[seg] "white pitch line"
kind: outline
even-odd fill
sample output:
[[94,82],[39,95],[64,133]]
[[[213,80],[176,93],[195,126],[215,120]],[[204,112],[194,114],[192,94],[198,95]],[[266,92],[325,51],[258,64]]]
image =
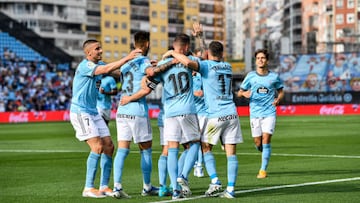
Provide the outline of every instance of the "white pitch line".
[[[0,149],[0,153],[86,153],[90,151],[78,150],[43,150],[37,149],[33,150],[29,149]],[[360,156],[354,155],[326,155],[306,154],[288,154],[276,153],[272,153],[272,156],[278,156],[299,157],[309,157],[330,158],[341,158],[360,159]],[[261,153],[237,153],[237,155],[258,155]],[[213,152],[213,154],[217,155],[224,154],[224,152]],[[129,152],[131,153],[140,153],[136,150],[132,151]],[[153,153],[158,154],[162,153],[159,151],[153,151]]]
[[[356,177],[352,178],[338,179],[322,181],[303,183],[298,184],[282,185],[269,187],[252,189],[247,190],[243,190],[235,192],[237,194],[249,193],[263,191],[273,190],[287,188],[301,187],[308,186],[316,185],[333,183],[340,182],[356,181],[360,180],[360,177]],[[151,203],[164,203],[173,202],[188,201],[203,198],[207,197],[204,195],[199,195],[201,196],[196,196],[182,199],[172,200],[166,200],[162,201],[150,202]]]

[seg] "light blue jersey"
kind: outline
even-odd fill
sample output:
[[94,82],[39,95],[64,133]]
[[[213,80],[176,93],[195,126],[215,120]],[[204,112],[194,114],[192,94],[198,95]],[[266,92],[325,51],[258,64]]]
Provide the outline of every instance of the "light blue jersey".
[[[206,116],[206,108],[207,110],[205,103],[204,96],[198,97],[199,96],[195,96],[194,98],[196,110],[197,111],[197,115],[202,116]],[[193,73],[193,91],[203,91],[202,80],[200,73]]]
[[[99,91],[98,94],[97,103],[97,107],[101,108],[102,109],[111,109],[112,105],[111,95],[103,94]],[[102,77],[100,87],[104,89],[105,92],[112,92],[110,91],[117,88],[116,80],[111,76],[107,76],[109,75]]]
[[212,118],[230,115],[237,115],[236,107],[233,101],[232,84],[232,68],[230,64],[225,62],[209,60],[204,60],[199,62],[199,71],[202,77],[204,92],[204,96],[207,107],[208,118]]
[[[162,95],[164,102],[163,104],[164,112],[166,118],[171,117],[188,114],[196,114],[196,109],[194,103],[193,87],[192,74],[192,69],[186,68],[183,64],[179,63],[174,65],[168,70],[158,75],[158,76],[155,78],[163,83],[163,93]],[[172,60],[172,58],[168,58],[161,61],[157,65],[162,65]],[[196,57],[188,56],[190,59],[194,59]]]
[[265,117],[276,116],[276,107],[272,103],[274,102],[276,91],[283,88],[283,85],[277,73],[269,71],[268,75],[260,75],[255,72],[257,71],[250,71],[247,75],[242,83],[240,88],[244,90],[244,91],[251,90],[250,102],[249,107],[250,105],[250,118],[258,118]]
[[[123,65],[120,70],[121,71],[122,85],[122,96],[126,95],[130,96],[137,92],[141,89],[141,82],[142,78],[146,75],[146,69],[152,66],[149,59],[144,56],[139,56]],[[117,110],[117,114],[121,114],[137,116],[146,117],[148,116],[148,108],[145,97],[144,97],[136,101],[131,102],[123,106],[119,105]]]
[[164,125],[164,111],[162,105],[160,105],[160,111],[158,115],[157,121],[158,125],[158,127],[163,127]]
[[95,76],[94,74],[95,70],[98,65],[103,65],[106,63],[100,62],[97,64],[91,61],[84,59],[78,66],[76,70],[73,82],[72,93],[72,100],[70,110],[70,112],[77,113],[83,112],[88,113],[92,115],[97,115],[98,113],[96,106],[97,100],[98,89],[96,87],[96,82],[101,79],[101,76]]

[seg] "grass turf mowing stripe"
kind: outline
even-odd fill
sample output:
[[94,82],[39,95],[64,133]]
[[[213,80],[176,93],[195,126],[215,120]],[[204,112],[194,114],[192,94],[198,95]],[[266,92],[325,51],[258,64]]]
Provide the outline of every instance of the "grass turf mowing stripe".
[[[90,151],[78,150],[35,150],[15,149],[0,149],[0,153],[86,153]],[[325,155],[305,154],[286,154],[276,153],[272,153],[272,156],[278,156],[297,157],[310,157],[329,158],[350,158],[359,159],[360,157],[360,156],[348,155]],[[237,155],[259,155],[259,153],[237,153]],[[213,152],[213,154],[219,155],[224,153],[220,152]],[[162,153],[159,151],[152,151],[152,153],[158,154]],[[130,153],[138,153],[138,151],[134,150],[136,151],[130,151]]]
[[[354,178],[350,178],[338,179],[330,180],[311,182],[303,183],[286,185],[282,185],[269,187],[252,189],[246,190],[237,191],[234,193],[238,194],[249,193],[255,192],[272,190],[288,188],[300,187],[317,185],[333,183],[341,182],[356,181],[360,180],[360,177],[352,177]],[[199,195],[201,196],[196,196],[182,199],[172,200],[166,200],[162,201],[150,202],[151,203],[165,203],[172,202],[189,201],[197,199],[205,198],[207,196],[203,195]]]

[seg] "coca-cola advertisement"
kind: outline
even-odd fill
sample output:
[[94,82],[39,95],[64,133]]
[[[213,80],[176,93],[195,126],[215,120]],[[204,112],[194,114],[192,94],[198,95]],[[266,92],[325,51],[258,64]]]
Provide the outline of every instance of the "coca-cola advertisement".
[[[353,115],[360,114],[359,104],[319,104],[317,105],[282,105],[277,107],[277,115],[281,116],[298,115],[335,115]],[[15,123],[38,122],[44,122],[65,121],[69,121],[69,111],[41,111],[37,112],[6,112],[0,113],[0,123]],[[238,106],[237,111],[239,116],[249,116],[249,106]],[[156,108],[151,108],[153,109],[149,109],[149,118],[156,118],[159,114],[160,109]],[[116,114],[116,110],[111,111],[111,118],[115,120]]]

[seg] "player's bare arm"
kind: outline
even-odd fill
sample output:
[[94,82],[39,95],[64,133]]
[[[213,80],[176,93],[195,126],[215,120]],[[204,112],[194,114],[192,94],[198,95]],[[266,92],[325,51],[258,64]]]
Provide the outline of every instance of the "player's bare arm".
[[273,103],[274,106],[278,106],[280,102],[283,98],[284,97],[284,93],[283,89],[279,89],[277,90],[278,94],[277,99],[276,97]]
[[106,74],[111,72],[119,68],[123,65],[128,61],[134,59],[137,55],[142,53],[142,50],[140,49],[136,49],[132,51],[128,54],[128,55],[121,59],[117,61],[109,63],[105,65],[101,65],[96,68],[94,73],[95,75]]
[[125,105],[131,102],[136,101],[143,97],[144,97],[149,94],[150,94],[152,90],[146,85],[146,82],[147,78],[148,77],[144,76],[141,82],[141,89],[132,95],[124,95],[122,96],[120,101],[120,105]]
[[172,50],[168,50],[170,51],[166,52],[167,55],[171,55],[172,56],[185,66],[195,71],[198,71],[199,69],[199,65],[197,61],[194,61],[190,59],[185,55],[180,53],[178,53]]
[[206,57],[207,59],[207,55],[206,50],[207,52],[207,47],[205,42],[205,38],[203,34],[203,28],[201,24],[197,22],[194,22],[193,25],[193,29],[192,34],[196,39],[197,37],[196,43],[197,41],[196,47],[199,47],[200,49],[201,54],[201,58],[205,59]]
[[116,90],[118,89],[111,89],[109,92],[105,91],[105,89],[101,87],[100,86],[99,91],[101,94],[110,95],[116,95],[118,91]]
[[250,98],[251,94],[251,91],[249,90],[245,91],[242,89],[240,89],[237,94],[238,97],[241,97]]

